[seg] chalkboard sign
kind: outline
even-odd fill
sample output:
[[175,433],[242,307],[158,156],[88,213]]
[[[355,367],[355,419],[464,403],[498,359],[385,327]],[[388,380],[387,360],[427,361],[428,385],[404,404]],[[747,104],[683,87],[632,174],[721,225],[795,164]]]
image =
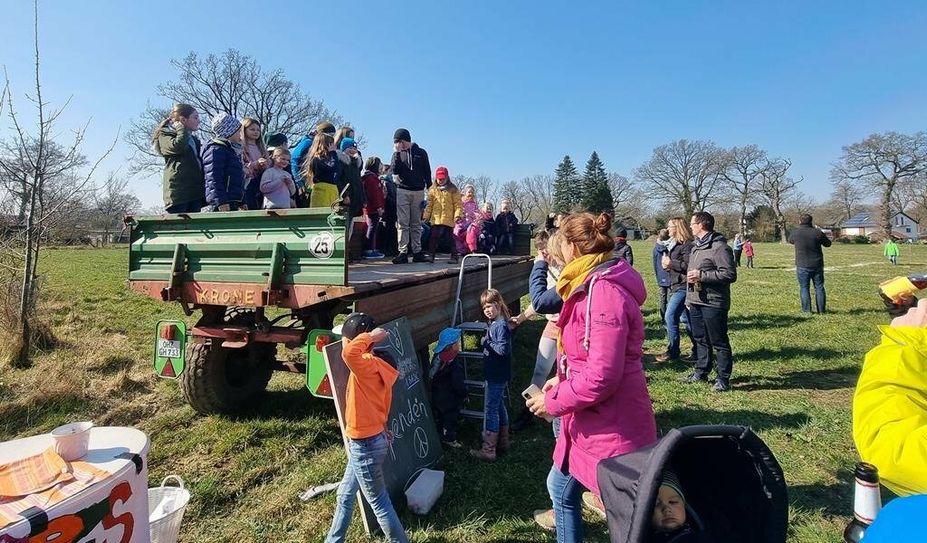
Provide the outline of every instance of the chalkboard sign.
[[[401,503],[406,485],[419,469],[434,465],[442,455],[440,440],[433,418],[420,365],[415,351],[408,319],[404,317],[380,326],[389,331],[389,338],[374,347],[374,352],[393,364],[401,372],[393,388],[392,402],[387,425],[393,437],[389,453],[383,466],[385,482],[394,505]],[[347,383],[350,372],[342,358],[342,343],[338,341],[324,347],[325,360],[330,378],[340,426],[343,434],[345,425],[345,400]],[[363,516],[368,533],[377,526],[376,520],[366,502],[361,498]]]

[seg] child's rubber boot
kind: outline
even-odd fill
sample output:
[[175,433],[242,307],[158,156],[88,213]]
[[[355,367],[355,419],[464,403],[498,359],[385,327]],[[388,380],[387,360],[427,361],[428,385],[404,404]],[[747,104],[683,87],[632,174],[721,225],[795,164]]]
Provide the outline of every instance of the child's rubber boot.
[[470,455],[478,459],[491,462],[496,460],[496,449],[499,433],[487,431],[483,433],[483,440],[482,447],[477,450],[470,450]]
[[500,431],[498,435],[498,439],[497,448],[499,453],[506,453],[511,447],[511,441],[509,432],[509,428],[506,424],[506,426],[500,426]]

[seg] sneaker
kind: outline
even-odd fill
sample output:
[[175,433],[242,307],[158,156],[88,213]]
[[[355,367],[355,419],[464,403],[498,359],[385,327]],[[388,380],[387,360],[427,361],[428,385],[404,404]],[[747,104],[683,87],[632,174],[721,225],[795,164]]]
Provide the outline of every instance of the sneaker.
[[693,363],[697,361],[697,355],[694,353],[691,354],[681,359],[682,361],[690,363]]
[[384,255],[378,251],[368,250],[363,253],[363,260],[375,260],[384,258]]
[[429,263],[434,263],[435,259],[435,255],[434,254],[430,254],[426,256],[425,257],[425,261]]
[[412,261],[416,263],[427,262],[428,262],[428,260],[425,254],[421,252],[418,252],[413,255]]
[[392,263],[395,264],[407,264],[409,261],[408,254],[406,253],[399,253],[397,256],[392,259]]
[[600,498],[591,492],[584,492],[582,495],[583,504],[603,518],[607,517],[606,516],[604,505]]
[[545,510],[535,510],[533,514],[534,521],[542,528],[547,531],[552,532],[556,532],[556,522],[554,513],[552,509],[547,509]]
[[681,379],[680,382],[687,384],[691,384],[699,382],[708,382],[708,376],[697,371],[696,371]]
[[729,380],[717,379],[712,389],[715,392],[726,392],[732,390],[730,385]]
[[442,440],[442,444],[449,447],[456,449],[458,449],[462,448],[462,444],[459,441],[455,440],[450,441]]

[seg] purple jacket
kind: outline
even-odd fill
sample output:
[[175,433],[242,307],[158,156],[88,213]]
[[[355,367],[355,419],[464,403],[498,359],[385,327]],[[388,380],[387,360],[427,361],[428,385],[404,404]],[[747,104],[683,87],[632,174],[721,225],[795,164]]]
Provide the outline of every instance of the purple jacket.
[[603,264],[588,275],[584,284],[576,288],[564,303],[557,325],[561,328],[562,352],[558,352],[558,375],[561,382],[545,394],[546,410],[552,415],[561,417],[561,425],[553,456],[555,466],[571,474],[588,489],[600,496],[595,469],[601,460],[630,452],[656,441],[656,426],[652,404],[647,388],[641,360],[644,335],[643,317],[640,308],[647,295],[641,275],[624,261],[613,260]]

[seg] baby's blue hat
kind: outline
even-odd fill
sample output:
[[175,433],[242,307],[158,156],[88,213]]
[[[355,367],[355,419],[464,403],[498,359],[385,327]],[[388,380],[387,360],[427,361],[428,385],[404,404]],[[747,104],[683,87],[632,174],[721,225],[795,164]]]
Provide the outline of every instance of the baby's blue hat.
[[340,146],[340,150],[345,151],[351,147],[356,147],[356,141],[352,138],[346,137],[341,140]]
[[445,328],[440,333],[438,342],[434,350],[435,355],[442,352],[448,347],[460,340],[461,336],[460,330],[456,328]]

